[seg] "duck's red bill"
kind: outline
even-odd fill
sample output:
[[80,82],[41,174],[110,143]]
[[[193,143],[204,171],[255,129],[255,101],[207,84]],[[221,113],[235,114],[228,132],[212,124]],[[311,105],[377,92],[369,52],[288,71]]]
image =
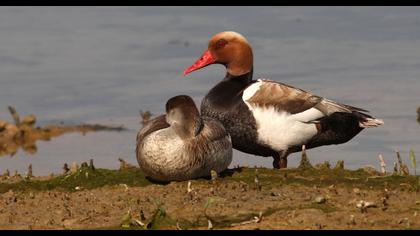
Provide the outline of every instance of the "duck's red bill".
[[206,50],[200,58],[193,64],[189,67],[184,70],[183,74],[185,75],[191,72],[199,69],[214,63],[215,61],[208,50]]

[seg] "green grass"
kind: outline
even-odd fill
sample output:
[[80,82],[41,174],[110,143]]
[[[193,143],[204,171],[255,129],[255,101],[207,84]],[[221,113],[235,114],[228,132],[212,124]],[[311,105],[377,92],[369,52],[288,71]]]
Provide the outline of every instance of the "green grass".
[[93,170],[88,167],[82,167],[75,173],[67,175],[61,175],[48,180],[24,180],[14,183],[0,183],[0,194],[10,190],[19,191],[23,191],[36,190],[41,191],[57,189],[67,191],[76,191],[75,187],[79,187],[82,189],[91,189],[109,185],[126,184],[129,186],[145,186],[151,183],[145,177],[139,168],[131,168],[123,170],[119,170],[97,169]]
[[[379,176],[373,176],[362,169],[355,170],[335,169],[324,168],[320,169],[310,168],[300,169],[298,168],[279,170],[264,168],[258,168],[259,181],[263,188],[272,188],[280,185],[297,184],[307,186],[314,186],[325,187],[333,184],[343,186],[377,189],[387,187],[397,187],[409,191],[419,191],[419,176],[401,176],[397,175]],[[10,190],[19,191],[37,190],[41,191],[57,189],[67,191],[75,191],[76,186],[82,189],[90,189],[121,184],[126,184],[129,186],[145,186],[151,184],[155,184],[146,179],[144,173],[138,168],[130,168],[122,170],[97,169],[93,170],[88,167],[81,167],[76,173],[65,175],[61,175],[48,180],[23,180],[13,183],[0,182],[0,194]],[[246,182],[251,188],[254,186],[255,168],[237,168],[228,170],[222,173],[218,180],[220,183],[235,182]],[[209,178],[201,178],[193,181],[204,184],[211,183]]]

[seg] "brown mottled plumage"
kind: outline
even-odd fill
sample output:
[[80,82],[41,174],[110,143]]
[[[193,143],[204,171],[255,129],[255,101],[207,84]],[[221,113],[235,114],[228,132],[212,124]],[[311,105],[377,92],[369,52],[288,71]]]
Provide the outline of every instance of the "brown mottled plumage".
[[230,137],[220,122],[208,117],[201,117],[192,99],[186,95],[182,95],[169,99],[166,105],[166,115],[162,115],[151,120],[138,132],[137,139],[136,155],[140,167],[150,178],[161,181],[178,181],[192,179],[210,175],[210,171],[214,170],[219,173],[228,167],[232,159],[232,146]]

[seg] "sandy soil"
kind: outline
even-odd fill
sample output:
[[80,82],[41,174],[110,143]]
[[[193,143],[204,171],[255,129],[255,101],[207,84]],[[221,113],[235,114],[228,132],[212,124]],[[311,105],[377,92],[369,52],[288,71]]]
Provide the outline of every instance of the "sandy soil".
[[[89,189],[77,186],[72,192],[64,189],[40,190],[25,189],[21,190],[6,189],[0,196],[0,229],[93,229],[97,228],[114,229],[128,228],[143,229],[206,229],[210,228],[219,229],[420,229],[420,199],[418,195],[418,179],[412,177],[390,176],[386,177],[349,172],[345,170],[335,170],[302,172],[297,169],[285,170],[258,169],[257,175],[254,169],[243,168],[230,171],[228,175],[214,180],[206,179],[192,180],[188,194],[188,182],[174,182],[167,184],[148,183],[143,186],[132,186],[123,183]],[[360,200],[374,205],[369,207],[360,207]]]

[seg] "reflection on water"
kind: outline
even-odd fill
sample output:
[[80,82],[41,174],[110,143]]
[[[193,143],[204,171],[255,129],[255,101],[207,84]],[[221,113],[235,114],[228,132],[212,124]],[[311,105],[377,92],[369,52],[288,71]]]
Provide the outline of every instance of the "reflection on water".
[[[51,171],[60,171],[64,163],[81,162],[93,158],[98,168],[118,168],[118,157],[136,165],[135,150],[136,131],[140,128],[138,110],[150,110],[155,116],[164,113],[164,105],[169,98],[181,94],[191,95],[198,106],[203,96],[225,75],[222,66],[215,66],[199,71],[187,78],[182,76],[182,71],[203,52],[210,36],[219,31],[234,30],[246,36],[254,50],[254,78],[266,78],[286,83],[335,101],[370,110],[373,116],[384,120],[385,124],[377,128],[363,130],[360,134],[347,143],[308,150],[307,154],[312,163],[344,161],[347,168],[359,168],[365,165],[380,167],[377,154],[382,154],[388,167],[395,161],[395,149],[400,150],[403,158],[407,159],[411,147],[415,153],[420,153],[419,125],[416,120],[420,86],[420,7],[407,7],[0,7],[0,110],[12,104],[26,113],[37,114],[40,125],[51,124],[63,121],[67,124],[93,123],[108,124],[124,124],[129,130],[125,132],[88,133],[84,137],[77,133],[60,136],[47,142],[37,142],[38,150],[34,156],[18,151],[13,158],[0,158],[0,173],[7,169],[25,172],[29,163],[33,164],[34,175],[47,174]],[[263,158],[234,151],[232,165],[272,166],[272,158]],[[296,166],[299,160],[299,153],[289,156],[290,167]],[[0,119],[9,120],[8,112],[0,112]]]
[[25,116],[21,119],[14,108],[9,106],[9,111],[10,111],[15,123],[13,124],[3,120],[0,120],[0,156],[14,156],[20,148],[27,154],[31,155],[36,153],[38,149],[35,143],[39,140],[46,141],[52,140],[50,139],[70,132],[79,132],[84,135],[88,132],[105,130],[110,131],[122,131],[127,129],[121,126],[108,126],[96,124],[94,125],[70,125],[66,126],[48,125],[41,127],[35,127],[36,121],[35,115],[29,115]]

